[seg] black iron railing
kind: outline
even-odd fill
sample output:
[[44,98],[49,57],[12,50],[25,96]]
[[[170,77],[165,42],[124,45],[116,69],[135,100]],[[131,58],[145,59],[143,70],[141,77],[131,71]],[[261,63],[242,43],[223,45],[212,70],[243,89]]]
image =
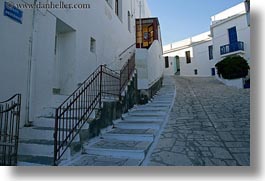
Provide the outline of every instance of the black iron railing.
[[135,54],[134,54],[123,67],[120,72],[120,92],[122,93],[126,87],[126,86],[128,83],[135,69]]
[[21,94],[17,94],[12,97],[4,102],[0,102],[0,165],[3,166],[13,166],[17,165],[17,152],[18,148],[19,130],[20,117],[21,101]]
[[[114,98],[119,98],[122,90],[125,90],[121,86],[125,87],[127,85],[125,83],[129,81],[135,68],[135,61],[133,56],[127,63],[124,67],[128,67],[119,73],[118,73],[102,65],[98,67],[82,85],[60,106],[56,110],[55,122],[54,143],[54,165],[57,165],[59,160],[63,157],[64,154],[75,138],[78,134],[80,130],[86,122],[97,109],[101,107],[102,101],[103,99]],[[124,77],[125,73],[126,71],[126,78]]]
[[224,45],[220,47],[220,54],[223,55],[234,52],[242,50],[240,51],[244,51],[244,42],[239,41],[231,44]]

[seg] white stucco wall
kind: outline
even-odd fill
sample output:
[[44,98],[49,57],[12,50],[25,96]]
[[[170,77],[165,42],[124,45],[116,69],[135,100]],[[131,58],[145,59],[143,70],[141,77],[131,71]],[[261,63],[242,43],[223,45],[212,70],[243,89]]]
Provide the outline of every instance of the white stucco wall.
[[[108,64],[116,60],[119,54],[131,45],[135,43],[135,18],[139,17],[138,4],[133,1],[122,1],[122,14],[120,19],[116,14],[112,5],[112,7],[104,0],[100,0],[94,1],[90,0],[85,2],[90,4],[91,8],[87,9],[72,10],[66,9],[40,9],[36,11],[33,41],[32,74],[31,101],[31,116],[30,121],[34,121],[35,118],[44,106],[48,105],[53,98],[53,90],[56,86],[56,75],[58,78],[58,70],[60,70],[59,76],[64,85],[64,90],[62,93],[68,95],[82,82],[101,64]],[[1,24],[0,29],[0,53],[1,57],[0,76],[1,87],[0,94],[0,100],[5,99],[16,93],[22,93],[22,102],[23,102],[21,119],[23,124],[25,121],[25,103],[27,88],[27,78],[29,51],[29,40],[31,33],[32,13],[32,9],[27,10],[23,9],[23,24],[19,24],[0,14],[0,20]],[[60,60],[63,60],[60,65],[60,69],[56,68],[55,44],[56,28],[56,23],[59,20],[72,29],[71,33],[64,34],[60,49]],[[146,0],[142,0],[146,5],[142,7],[141,17],[149,17],[150,15]],[[90,52],[90,41],[91,37],[96,40],[96,48],[95,52]],[[128,30],[128,10],[131,14],[131,31]],[[70,0],[66,3],[84,3],[84,0]],[[0,1],[0,11],[3,11],[4,1]],[[13,3],[17,3],[20,1],[16,0]],[[34,2],[28,0],[29,4]],[[43,0],[40,2],[47,2]]]
[[[240,4],[233,7],[216,15],[211,18],[212,20],[211,30],[213,39],[214,57],[214,62],[216,63],[220,61],[227,56],[232,55],[239,55],[245,58],[248,62],[250,65],[251,57],[251,53],[250,32],[250,28],[248,24],[245,6],[244,3],[240,3]],[[226,54],[221,56],[220,49],[221,46],[229,44],[229,38],[228,29],[233,28],[231,27],[236,27],[238,41],[240,41],[244,43],[244,51],[238,51]],[[217,79],[221,81],[227,85],[242,88],[242,80],[230,80],[232,81],[220,79],[217,74]]]
[[[165,60],[164,58],[163,69],[164,67],[163,75],[168,76],[174,75],[176,73],[175,66],[174,68],[176,61],[175,63],[176,59],[175,57],[168,57],[169,68],[168,66],[166,69],[165,64]],[[164,57],[165,59],[165,56]]]
[[[169,64],[170,68],[165,68],[164,73],[166,75],[173,75],[174,73],[174,60],[176,56],[179,56],[180,62],[180,74],[181,76],[198,76],[202,77],[209,76],[212,74],[211,69],[215,67],[215,64],[213,60],[209,60],[209,56],[208,47],[213,44],[212,43],[210,36],[209,38],[210,32],[206,32],[190,38],[164,46],[163,51],[164,49],[164,57],[168,56],[170,61]],[[187,64],[186,59],[186,51],[190,51],[191,57],[191,63]],[[195,74],[194,70],[197,69],[198,73],[197,75],[195,75]]]
[[[23,23],[21,24],[16,22],[8,17],[3,16],[4,6],[4,1],[0,1],[0,25],[0,86],[1,84],[0,93],[0,101],[6,100],[12,96],[17,93],[22,93],[22,107],[25,108],[21,110],[21,118],[25,118],[25,110],[27,90],[28,62],[29,58],[30,44],[31,28],[32,10],[27,10],[23,11]],[[19,2],[19,0],[14,0],[13,3]]]
[[[212,76],[212,68],[215,68],[215,64],[220,61],[226,56],[231,55],[231,54],[228,54],[221,56],[220,49],[221,46],[229,44],[229,40],[228,29],[236,26],[237,32],[238,41],[244,42],[244,51],[239,53],[250,63],[251,52],[250,54],[251,45],[250,44],[250,28],[248,25],[245,7],[244,2],[237,5],[215,15],[211,17],[211,22],[210,31],[184,40],[167,45],[163,46],[164,57],[169,56],[169,61],[170,67],[164,70],[164,74],[167,75],[174,74],[172,60],[174,63],[174,57],[179,56],[180,58],[180,76],[194,76],[194,69],[198,70],[198,76]],[[208,46],[213,45],[213,60],[209,60]],[[185,52],[190,50],[191,54],[191,63],[189,64],[186,63],[186,57]],[[211,41],[210,35],[213,39]],[[233,54],[240,52],[234,52]]]
[[241,3],[225,10],[211,17],[211,25],[217,24],[227,20],[227,19],[232,17],[235,16],[242,14],[245,14],[245,6],[244,2],[242,3]]
[[141,90],[146,90],[148,89],[162,77],[163,71],[163,60],[161,44],[158,40],[155,40],[149,49],[136,49],[136,62],[138,85],[138,89]]
[[220,48],[221,46],[229,44],[229,38],[228,29],[233,28],[231,27],[236,27],[238,40],[244,42],[244,48],[245,50],[243,54],[241,54],[246,60],[250,61],[251,54],[250,53],[251,46],[250,41],[250,27],[248,26],[246,14],[244,14],[234,18],[224,21],[220,24],[215,25],[211,26],[213,39],[214,51],[214,58],[216,62],[219,62],[223,57],[220,53]]

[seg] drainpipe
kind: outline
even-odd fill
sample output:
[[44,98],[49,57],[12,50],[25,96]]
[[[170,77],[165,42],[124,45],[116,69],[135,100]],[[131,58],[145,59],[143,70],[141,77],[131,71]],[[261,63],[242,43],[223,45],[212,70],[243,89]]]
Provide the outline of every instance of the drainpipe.
[[35,24],[36,8],[37,0],[34,0],[34,5],[32,18],[31,27],[31,34],[29,40],[29,55],[28,64],[27,81],[27,85],[26,102],[26,110],[25,123],[25,127],[30,127],[32,124],[31,115],[32,99],[32,90],[33,92],[32,83],[33,73],[32,69],[33,59],[33,41]]
[[143,35],[144,37],[142,30],[142,18],[141,20],[142,16],[141,18],[142,14],[142,11],[141,13],[142,9],[142,4],[141,0],[139,1],[139,5],[140,15],[139,13],[140,19],[140,26],[141,38],[142,42],[140,44],[140,49],[142,48],[143,38],[144,38]]

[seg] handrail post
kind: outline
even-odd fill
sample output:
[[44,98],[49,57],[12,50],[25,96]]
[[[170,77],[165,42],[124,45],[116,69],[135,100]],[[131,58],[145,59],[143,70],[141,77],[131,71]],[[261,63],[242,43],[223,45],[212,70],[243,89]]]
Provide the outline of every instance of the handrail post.
[[103,73],[103,65],[100,65],[100,85],[99,90],[100,88],[99,93],[100,95],[99,106],[101,109],[102,103],[102,87]]
[[56,109],[55,114],[55,129],[53,137],[54,137],[54,166],[57,166],[57,146],[58,140],[56,139],[58,139],[57,135],[58,131],[58,109]]
[[129,82],[130,78],[130,60],[128,58],[128,77],[127,82]]

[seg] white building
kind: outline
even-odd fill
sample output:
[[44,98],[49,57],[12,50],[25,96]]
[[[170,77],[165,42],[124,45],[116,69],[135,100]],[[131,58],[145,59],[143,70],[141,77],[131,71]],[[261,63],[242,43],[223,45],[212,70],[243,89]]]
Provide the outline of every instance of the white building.
[[239,55],[245,58],[249,63],[251,58],[250,49],[250,34],[249,1],[246,1],[215,15],[211,17],[210,31],[191,38],[164,46],[163,48],[165,60],[165,65],[164,74],[169,75],[176,74],[179,68],[181,76],[212,76],[216,75],[216,78],[226,84],[242,88],[244,83],[243,80],[227,81],[220,79],[215,68],[215,64],[228,56],[235,55]]
[[154,92],[156,92],[157,88],[158,88],[162,81],[163,71],[163,57],[162,42],[160,26],[158,18],[143,18],[136,20],[136,64],[138,84],[138,88],[140,91],[141,97],[145,97],[148,98],[152,97]]
[[[239,55],[243,57],[250,63],[251,56],[250,31],[250,25],[248,11],[250,10],[247,7],[248,4],[243,2],[233,7],[211,17],[211,32],[213,39],[213,56],[216,63],[228,56],[235,55]],[[226,80],[220,79],[217,75],[217,78],[226,84],[240,88],[242,88],[245,81],[241,79],[235,80]]]
[[212,45],[212,39],[210,36],[210,32],[206,32],[199,35],[186,39],[182,41],[170,44],[163,47],[164,55],[165,59],[164,70],[164,75],[173,75],[179,72],[180,76],[199,76],[203,77],[208,76],[212,76],[213,72],[211,71],[215,64],[212,57],[209,53],[209,49],[211,49]]
[[[135,19],[140,17],[149,17],[150,15],[146,0],[98,0],[96,1],[70,0],[66,2],[70,4],[84,6],[78,9],[24,8],[28,5],[41,4],[45,6],[46,0],[13,0],[14,4],[19,3],[25,7],[16,9],[22,17],[11,17],[5,14],[0,14],[0,20],[1,24],[0,29],[0,81],[1,85],[0,96],[0,100],[4,100],[10,97],[16,93],[22,93],[21,125],[27,124],[35,120],[39,115],[43,108],[59,97],[61,101],[75,89],[101,64],[106,64],[113,68],[118,68],[122,66],[122,61],[127,59],[129,52],[133,51],[135,42]],[[0,10],[4,11],[8,8],[5,1],[0,1]],[[53,0],[54,4],[61,2],[58,0]]]

